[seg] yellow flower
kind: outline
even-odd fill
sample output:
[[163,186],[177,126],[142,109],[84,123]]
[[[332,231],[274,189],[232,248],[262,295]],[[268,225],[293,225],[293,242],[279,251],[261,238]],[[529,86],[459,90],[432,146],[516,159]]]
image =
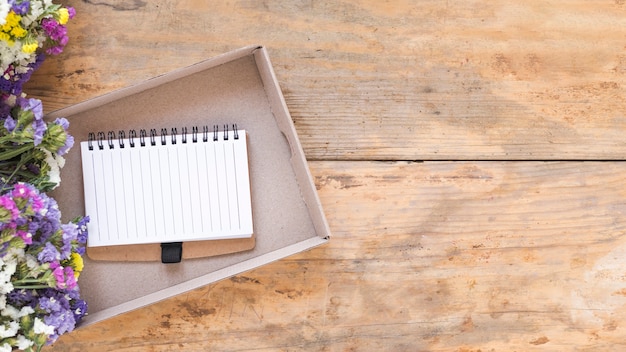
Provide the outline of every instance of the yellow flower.
[[69,13],[67,8],[60,8],[58,11],[58,20],[59,24],[64,25],[68,22],[69,18]]
[[7,42],[9,46],[13,46],[14,42],[11,37],[7,33],[1,32],[0,33],[0,40]]
[[37,50],[38,46],[38,44],[35,40],[35,42],[27,43],[22,44],[22,51],[25,53],[29,54],[33,53]]
[[17,28],[18,33],[21,29],[25,33],[20,36],[24,36],[26,31],[23,30],[19,24],[21,19],[21,16],[16,14],[12,11],[10,11],[6,18],[5,24],[0,27],[1,32],[3,32],[7,34],[11,34],[15,37],[15,34],[11,33]]
[[4,26],[3,27],[3,31],[5,26],[8,26],[9,29],[18,25],[21,19],[21,16],[12,11],[10,11],[6,18],[6,22]]
[[84,267],[84,264],[83,259],[81,255],[75,252],[74,251],[71,255],[70,260],[70,265],[73,269],[75,278],[78,279],[78,278]]
[[13,28],[10,33],[13,36],[17,38],[21,38],[25,36],[27,33],[27,31],[20,26],[19,25],[14,27]]

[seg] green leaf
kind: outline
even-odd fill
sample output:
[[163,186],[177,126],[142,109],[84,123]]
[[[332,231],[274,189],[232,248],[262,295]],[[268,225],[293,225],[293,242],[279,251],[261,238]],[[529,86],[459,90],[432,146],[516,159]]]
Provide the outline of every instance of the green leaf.
[[6,151],[0,152],[0,161],[8,160],[28,151],[34,148],[34,146],[29,144],[27,144],[14,149],[10,149]]

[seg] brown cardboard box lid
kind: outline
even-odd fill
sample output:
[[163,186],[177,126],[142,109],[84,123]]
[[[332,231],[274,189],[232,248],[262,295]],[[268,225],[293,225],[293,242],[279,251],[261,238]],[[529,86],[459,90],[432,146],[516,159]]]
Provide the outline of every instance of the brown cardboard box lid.
[[[324,243],[330,238],[330,232],[304,154],[265,49],[261,46],[249,46],[149,80],[140,84],[116,91],[49,114],[48,118],[65,117],[70,121],[70,132],[77,142],[86,139],[89,132],[98,131],[182,127],[237,123],[238,127],[246,130],[249,136],[249,161],[255,242],[247,248],[239,247],[226,250],[217,243],[208,256],[194,255],[200,258],[187,258],[178,264],[164,264],[148,261],[128,261],[123,257],[118,261],[85,259],[85,268],[79,279],[80,292],[89,304],[89,314],[83,324],[90,324],[219,280]],[[67,155],[66,164],[62,172],[62,184],[51,194],[58,202],[65,220],[84,213],[80,151],[75,148]]]

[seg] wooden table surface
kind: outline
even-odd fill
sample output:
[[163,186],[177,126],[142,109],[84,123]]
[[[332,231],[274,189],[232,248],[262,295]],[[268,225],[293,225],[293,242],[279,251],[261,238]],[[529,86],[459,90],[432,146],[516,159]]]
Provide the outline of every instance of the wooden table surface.
[[45,111],[55,110],[249,44],[261,44],[267,47],[314,177],[333,236],[328,244],[63,336],[49,351],[464,351],[614,351],[626,349],[626,186],[626,4],[625,0],[515,1],[451,1],[429,0],[298,1],[106,0],[71,0],[79,15],[69,25],[71,40],[62,56],[48,59],[24,90],[44,101]]

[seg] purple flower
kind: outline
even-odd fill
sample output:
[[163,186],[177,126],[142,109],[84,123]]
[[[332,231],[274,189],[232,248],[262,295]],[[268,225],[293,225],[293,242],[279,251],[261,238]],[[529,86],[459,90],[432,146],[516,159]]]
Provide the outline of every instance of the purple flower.
[[17,102],[21,108],[28,111],[32,111],[34,115],[36,120],[41,120],[43,117],[43,106],[41,100],[33,98],[26,98],[18,97]]
[[31,233],[35,233],[40,229],[41,225],[38,221],[30,221],[28,225],[28,231]]
[[65,118],[61,117],[54,120],[54,123],[61,126],[65,130],[67,130],[69,127],[69,121]]
[[87,230],[87,224],[90,220],[89,216],[85,216],[78,221],[76,225],[77,225],[78,231],[77,240],[79,244],[86,244],[87,240],[88,231]]
[[66,288],[71,290],[75,288],[77,286],[77,282],[72,267],[68,266],[64,268],[65,280]]
[[50,242],[46,242],[42,250],[38,255],[37,258],[40,262],[45,263],[57,263],[58,266],[58,262],[61,258],[61,255],[55,246]]
[[52,37],[52,36],[59,24],[57,21],[51,18],[44,18],[41,22],[41,26],[44,30],[48,36]]
[[18,230],[16,234],[18,237],[22,238],[22,239],[26,245],[32,244],[32,234],[26,231],[22,230]]
[[73,298],[72,290],[67,291],[63,290],[48,289],[40,291],[40,297],[37,303],[39,308],[43,311],[49,313],[43,317],[44,323],[54,327],[54,334],[50,336],[47,342],[48,344],[53,342],[61,335],[74,329],[76,322],[75,304],[73,301],[78,298]]
[[[35,62],[33,62],[24,67],[27,71],[19,73],[15,72],[15,68],[11,65],[9,67],[0,77],[0,94],[5,96],[9,95],[20,96],[22,92],[23,85],[29,80],[33,72],[41,65],[45,58],[45,54],[42,52],[37,54]],[[0,116],[6,116],[11,108],[6,104],[0,104]]]
[[49,264],[51,269],[52,269],[52,273],[55,279],[56,283],[56,288],[60,289],[64,289],[67,288],[66,284],[64,271],[62,266],[57,262],[53,262]]
[[65,137],[65,143],[62,147],[61,146],[57,152],[58,155],[61,156],[65,155],[73,146],[75,141],[73,136],[66,132],[69,127],[69,122],[67,119],[63,118],[58,118],[56,119],[55,119],[54,123],[60,126],[66,131]]
[[4,125],[5,129],[10,133],[13,132],[16,126],[16,121],[10,116],[8,116],[5,120]]
[[60,217],[61,215],[56,202],[53,198],[45,196],[45,194],[41,194],[42,199],[44,206],[41,212],[35,215],[33,221],[39,222],[39,229],[38,236],[35,241],[38,244],[42,244],[48,240],[60,227]]
[[58,44],[64,45],[66,44],[68,39],[67,34],[67,27],[63,25],[57,25],[54,29],[50,35],[52,39],[58,42],[60,43]]
[[48,338],[47,344],[53,343],[61,335],[67,332],[72,331],[76,324],[73,313],[70,309],[52,313],[44,318],[44,323],[51,326],[55,326],[55,333]]
[[39,145],[42,141],[46,130],[47,128],[46,123],[42,120],[41,119],[33,121],[34,133],[33,139],[34,137],[34,144],[35,146]]
[[76,14],[76,10],[72,7],[70,7],[68,6],[67,8],[70,20],[74,18]]
[[18,208],[14,201],[10,196],[6,195],[0,197],[0,207],[4,208],[5,209],[9,212],[9,220],[8,218],[6,222],[4,222],[5,224],[13,222],[19,217],[20,213]]
[[34,308],[34,303],[35,299],[34,295],[34,291],[30,290],[21,289],[19,290],[14,290],[7,295],[7,303],[8,303],[14,306],[24,306],[29,305]]
[[43,119],[43,108],[41,100],[33,98],[29,98],[17,97],[17,103],[23,110],[32,112],[34,117],[33,125],[34,141],[35,146],[39,145],[43,139],[44,134],[47,128],[45,121]]
[[61,258],[65,259],[70,257],[71,253],[72,247],[73,242],[77,240],[78,233],[76,225],[72,223],[61,225],[62,233],[61,238],[62,236],[62,245],[60,249]]
[[30,9],[30,5],[29,1],[18,2],[14,1],[9,1],[10,4],[11,2],[12,8],[11,8],[16,14],[21,15],[26,15]]
[[66,134],[66,139],[65,143],[62,147],[61,146],[57,152],[58,155],[61,156],[65,155],[73,146],[75,141],[73,136],[69,134]]
[[63,50],[63,48],[64,47],[56,45],[58,46],[52,46],[46,49],[46,53],[49,55],[55,56],[60,54]]
[[71,309],[72,309],[76,323],[79,323],[82,319],[87,313],[88,307],[87,302],[81,299],[77,298],[72,301]]
[[39,307],[47,312],[54,312],[62,310],[61,301],[56,298],[54,294],[53,296],[47,297],[49,296],[44,296],[39,299]]
[[37,192],[35,188],[31,185],[24,183],[16,183],[11,193],[13,197],[17,198],[21,198],[25,199],[30,198],[37,195]]
[[44,207],[44,203],[43,199],[39,196],[37,195],[31,199],[31,204],[30,204],[32,208],[35,213],[40,213]]

